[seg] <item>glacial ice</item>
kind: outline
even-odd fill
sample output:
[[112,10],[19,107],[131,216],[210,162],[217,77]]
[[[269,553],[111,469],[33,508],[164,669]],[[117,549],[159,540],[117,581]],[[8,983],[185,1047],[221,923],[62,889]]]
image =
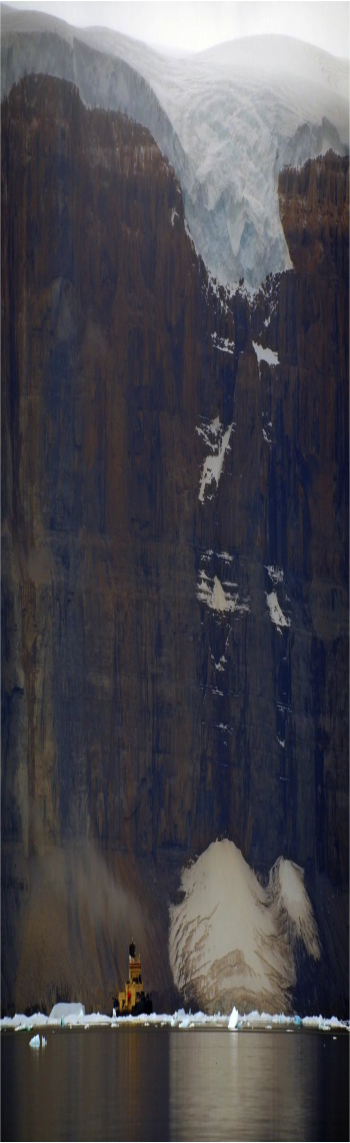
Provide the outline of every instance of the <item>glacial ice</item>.
[[2,97],[23,74],[34,72],[63,77],[77,85],[85,105],[119,110],[148,127],[164,155],[169,159],[182,186],[187,226],[212,278],[233,288],[243,276],[247,287],[255,290],[268,274],[291,268],[290,258],[280,220],[277,188],[279,171],[286,165],[297,166],[332,147],[339,154],[347,153],[349,133],[349,61],[337,59],[320,49],[286,36],[254,36],[224,44],[201,53],[172,58],[122,34],[101,28],[77,29],[48,15],[4,9],[2,16]]

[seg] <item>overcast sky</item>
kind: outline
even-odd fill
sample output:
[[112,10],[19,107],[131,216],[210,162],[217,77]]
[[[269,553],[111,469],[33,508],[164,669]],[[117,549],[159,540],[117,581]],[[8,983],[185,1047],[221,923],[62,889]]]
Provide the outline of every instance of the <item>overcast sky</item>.
[[132,0],[121,2],[94,0],[38,0],[34,2],[15,3],[13,7],[42,9],[77,25],[96,24],[108,26],[154,45],[179,50],[199,51],[217,43],[243,36],[270,32],[291,35],[314,44],[339,56],[349,56],[349,16],[350,4],[346,2],[309,2],[302,0],[295,2],[262,2],[219,0],[180,0],[176,3],[165,0],[155,2]]

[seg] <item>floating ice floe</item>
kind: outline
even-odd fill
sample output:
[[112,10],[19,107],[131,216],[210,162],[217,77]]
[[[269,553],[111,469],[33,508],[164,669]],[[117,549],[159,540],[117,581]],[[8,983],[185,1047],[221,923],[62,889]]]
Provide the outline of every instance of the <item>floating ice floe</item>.
[[[41,1035],[37,1034],[29,1041],[29,1046],[34,1049],[39,1049],[40,1047],[40,1036]],[[41,1039],[41,1045],[43,1049],[47,1046],[47,1041],[43,1035]],[[18,1030],[17,1027],[16,1030]]]
[[[166,1027],[175,1029],[206,1028],[216,1027],[231,1030],[230,1020],[235,1021],[232,1011],[230,1017],[219,1012],[209,1014],[199,1010],[193,1013],[181,1009],[172,1014],[167,1013],[120,1017],[117,1022],[110,1016],[93,1013],[86,1017],[78,1019],[76,1025],[67,1024],[63,1025],[65,1035],[73,1027],[86,1031],[93,1026],[109,1027],[114,1030],[129,1026],[133,1027],[137,1026],[161,1028]],[[240,1015],[235,1005],[233,1011],[237,1013],[237,1031],[253,1029],[257,1027],[263,1029],[270,1024],[274,1027],[283,1027],[290,1032],[297,1027],[322,1031],[350,1032],[350,1021],[341,1020],[334,1016],[326,1019],[320,1015],[302,1017],[293,1014],[260,1012],[256,1009]],[[0,1031],[19,1030],[21,1025],[29,1032],[29,1026],[23,1024],[23,1015],[17,1015],[13,1018],[5,1017],[0,1020]],[[58,1023],[40,1013],[41,1017],[39,1028],[43,1021],[54,1030]],[[33,1048],[40,1047],[40,1035],[35,1035],[29,1043]],[[47,1046],[47,1041],[42,1036],[42,1047]]]

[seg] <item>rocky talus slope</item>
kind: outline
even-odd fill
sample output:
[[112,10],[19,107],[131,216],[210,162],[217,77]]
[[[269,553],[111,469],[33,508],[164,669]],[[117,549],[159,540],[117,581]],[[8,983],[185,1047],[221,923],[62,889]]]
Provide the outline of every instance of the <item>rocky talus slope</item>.
[[86,109],[72,83],[34,75],[17,82],[2,104],[2,806],[3,1010],[50,1006],[58,995],[108,1009],[117,978],[122,984],[130,927],[142,951],[145,978],[161,1004],[174,1002],[167,948],[168,903],[175,899],[182,864],[218,837],[229,837],[262,877],[281,855],[303,866],[320,936],[323,957],[310,981],[302,958],[297,998],[305,1009],[344,1012],[347,1004],[348,732],[348,161],[332,154],[279,175],[280,214],[294,270],[269,278],[251,304],[243,288],[231,298],[209,278],[185,228],[180,185],[147,130],[117,113]]

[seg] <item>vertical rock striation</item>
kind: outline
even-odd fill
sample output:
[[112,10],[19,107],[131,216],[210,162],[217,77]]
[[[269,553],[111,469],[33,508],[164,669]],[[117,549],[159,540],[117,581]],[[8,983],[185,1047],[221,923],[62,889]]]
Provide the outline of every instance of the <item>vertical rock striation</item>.
[[[147,130],[118,114],[86,110],[71,83],[31,76],[14,86],[2,106],[2,537],[3,623],[2,677],[3,1005],[50,1004],[56,990],[104,1005],[123,976],[129,923],[150,949],[143,957],[147,985],[170,996],[171,978],[166,949],[167,905],[183,862],[221,836],[229,837],[263,875],[281,855],[304,867],[323,945],[323,970],[317,982],[319,1004],[345,1006],[348,833],[347,542],[348,207],[347,162],[332,155],[280,176],[280,212],[295,270],[268,281],[251,304],[242,289],[231,299],[209,279],[185,228],[180,186]],[[327,983],[330,968],[335,973],[332,994]]]

